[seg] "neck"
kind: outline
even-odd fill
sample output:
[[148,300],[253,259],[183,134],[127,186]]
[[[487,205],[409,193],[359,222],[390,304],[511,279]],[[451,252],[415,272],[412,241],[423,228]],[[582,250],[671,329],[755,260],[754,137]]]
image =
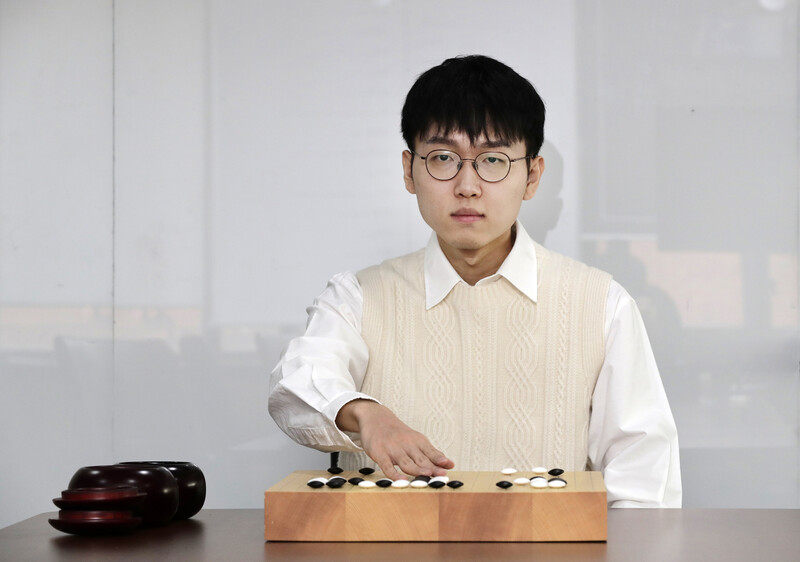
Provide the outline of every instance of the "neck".
[[440,247],[454,269],[465,282],[473,286],[480,280],[496,273],[512,249],[516,235],[515,228],[511,230],[488,245],[478,249],[462,249],[446,246],[439,239]]

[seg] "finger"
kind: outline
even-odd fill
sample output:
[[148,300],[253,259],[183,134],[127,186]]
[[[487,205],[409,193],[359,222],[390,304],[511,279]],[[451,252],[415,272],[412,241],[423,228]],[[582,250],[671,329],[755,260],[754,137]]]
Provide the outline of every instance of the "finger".
[[450,458],[443,457],[433,462],[434,464],[444,470],[449,470],[454,468],[455,464]]
[[407,454],[403,454],[403,455],[395,459],[395,464],[397,464],[403,472],[412,476],[422,475],[429,476],[433,475],[433,466],[420,466],[412,457]]
[[394,481],[394,480],[405,479],[401,473],[397,471],[393,463],[388,456],[377,456],[372,459],[378,464],[380,469],[386,477]]
[[424,452],[420,450],[416,450],[408,454],[419,469],[419,474],[423,474],[432,476],[435,475],[438,468]]
[[438,475],[444,475],[442,469],[451,469],[455,466],[453,461],[446,457],[446,455],[431,445],[429,444],[421,449],[422,451],[429,461],[434,465],[433,468],[434,472],[442,472],[442,474],[435,474]]

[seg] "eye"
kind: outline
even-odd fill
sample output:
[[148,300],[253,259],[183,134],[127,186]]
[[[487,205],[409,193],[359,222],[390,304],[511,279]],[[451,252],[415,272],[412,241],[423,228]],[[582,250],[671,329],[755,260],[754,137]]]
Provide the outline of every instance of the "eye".
[[452,156],[448,154],[440,154],[442,153],[434,155],[434,159],[438,162],[444,163],[447,162],[452,161]]
[[482,155],[479,159],[479,163],[487,166],[494,167],[501,167],[507,165],[508,159],[503,154],[497,153],[490,153]]

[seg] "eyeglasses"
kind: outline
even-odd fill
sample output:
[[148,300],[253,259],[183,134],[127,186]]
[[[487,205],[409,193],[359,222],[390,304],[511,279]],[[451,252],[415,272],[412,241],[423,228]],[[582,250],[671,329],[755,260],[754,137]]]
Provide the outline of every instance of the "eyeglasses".
[[424,161],[428,172],[433,178],[442,181],[453,179],[459,172],[464,162],[472,162],[473,167],[481,179],[488,182],[499,182],[506,178],[510,171],[512,163],[522,160],[529,160],[531,156],[525,156],[513,159],[501,152],[485,152],[478,155],[473,159],[463,159],[457,153],[447,150],[433,150],[427,156],[423,156],[413,151],[410,152]]

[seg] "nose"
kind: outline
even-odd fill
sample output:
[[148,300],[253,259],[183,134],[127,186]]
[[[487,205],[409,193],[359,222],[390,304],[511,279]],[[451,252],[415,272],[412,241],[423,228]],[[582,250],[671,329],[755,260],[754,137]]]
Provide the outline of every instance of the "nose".
[[455,181],[454,192],[457,197],[463,197],[467,198],[478,197],[481,195],[481,179],[476,170],[474,160],[462,160],[462,164],[461,168],[454,179]]

